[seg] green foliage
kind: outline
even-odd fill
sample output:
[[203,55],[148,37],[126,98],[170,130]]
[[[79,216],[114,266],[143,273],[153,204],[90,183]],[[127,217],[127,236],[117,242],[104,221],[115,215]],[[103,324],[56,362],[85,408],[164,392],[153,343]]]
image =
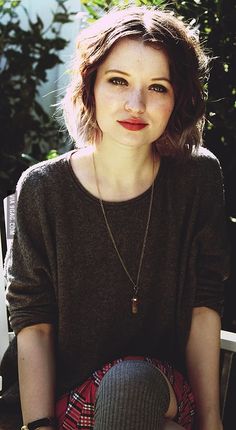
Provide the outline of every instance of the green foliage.
[[196,22],[199,26],[200,33],[205,41],[206,47],[210,49],[213,57],[211,68],[210,79],[208,85],[208,90],[209,98],[207,106],[207,122],[205,132],[205,144],[220,160],[223,168],[225,180],[227,209],[230,216],[236,216],[236,120],[235,109],[236,105],[235,56],[235,34],[236,4],[235,0],[196,0],[193,2],[175,2],[177,11],[187,18],[195,18]]
[[211,50],[213,57],[211,69],[211,75],[208,86],[209,97],[208,106],[208,121],[206,132],[206,136],[207,144],[213,148],[216,152],[220,151],[220,146],[230,146],[233,142],[235,135],[235,95],[236,91],[235,78],[235,72],[233,69],[233,48],[235,33],[234,27],[236,8],[236,3],[231,0],[224,1],[222,0],[196,0],[193,2],[175,2],[176,10],[188,19],[194,18],[199,26],[200,33],[205,41],[205,45]]
[[132,4],[138,6],[151,4],[157,6],[161,7],[165,5],[167,1],[163,0],[152,0],[152,3],[148,0],[135,0],[131,1],[127,0],[81,0],[81,2],[84,6],[86,9],[88,13],[88,22],[92,22],[100,17],[112,7],[118,7],[120,8],[125,7]]
[[[47,158],[47,153],[52,149],[60,150],[63,145],[63,137],[58,131],[58,123],[46,113],[37,99],[40,84],[47,82],[47,71],[62,62],[58,53],[65,48],[68,42],[60,36],[61,25],[71,22],[72,13],[68,12],[65,5],[66,0],[57,0],[57,9],[52,15],[50,25],[45,29],[44,24],[39,16],[32,22],[27,10],[19,0],[12,1],[0,0],[0,89],[1,93],[0,110],[1,143],[0,150],[0,191],[2,196],[6,195],[9,191],[14,189],[17,180],[22,171],[30,164]],[[26,29],[21,26],[19,15],[19,9],[24,10],[27,23]]]

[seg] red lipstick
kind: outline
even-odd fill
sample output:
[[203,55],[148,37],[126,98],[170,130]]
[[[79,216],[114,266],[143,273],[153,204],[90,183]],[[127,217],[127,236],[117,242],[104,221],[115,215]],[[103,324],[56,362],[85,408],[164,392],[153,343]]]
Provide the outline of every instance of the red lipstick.
[[118,122],[120,125],[127,129],[131,131],[137,131],[142,129],[146,127],[148,124],[143,122],[141,119],[137,118],[130,118],[130,119],[119,121]]

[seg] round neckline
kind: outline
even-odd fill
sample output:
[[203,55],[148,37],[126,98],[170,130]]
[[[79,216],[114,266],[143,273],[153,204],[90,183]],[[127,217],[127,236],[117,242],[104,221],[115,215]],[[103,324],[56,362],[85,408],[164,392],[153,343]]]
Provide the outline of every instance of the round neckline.
[[[78,150],[76,149],[72,149],[67,155],[66,160],[68,169],[73,181],[77,188],[79,188],[88,199],[93,201],[100,205],[100,199],[88,191],[80,181],[76,175],[72,167],[71,162],[71,156]],[[152,187],[152,183],[145,191],[138,195],[130,199],[119,201],[112,201],[102,200],[104,205],[107,206],[123,206],[132,204],[137,202],[148,197],[150,195]],[[162,158],[160,162],[160,165],[157,173],[154,180],[154,186],[156,187],[162,175],[163,170],[164,158]]]

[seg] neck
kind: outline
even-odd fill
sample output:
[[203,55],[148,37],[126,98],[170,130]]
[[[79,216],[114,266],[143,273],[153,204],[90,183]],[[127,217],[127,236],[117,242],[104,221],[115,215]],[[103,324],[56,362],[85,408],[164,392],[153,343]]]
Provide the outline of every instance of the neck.
[[104,145],[97,144],[94,153],[94,159],[96,167],[99,186],[103,200],[110,200],[112,195],[112,200],[123,200],[132,198],[140,194],[150,187],[153,181],[154,176],[159,168],[159,160],[154,158],[155,156],[152,147],[133,148],[125,147],[121,149],[112,147],[105,148]]
[[118,148],[114,145],[114,147],[97,143],[95,150],[95,158],[97,167],[104,178],[106,177],[115,184],[118,184],[124,182],[124,184],[135,182],[136,183],[139,178],[143,178],[146,176],[150,177],[150,171],[152,174],[154,152],[151,147],[131,148],[128,147]]

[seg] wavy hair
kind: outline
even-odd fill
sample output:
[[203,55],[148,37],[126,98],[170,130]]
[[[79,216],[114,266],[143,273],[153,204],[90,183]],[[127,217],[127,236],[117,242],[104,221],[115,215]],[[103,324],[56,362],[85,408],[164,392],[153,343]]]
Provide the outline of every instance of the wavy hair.
[[155,142],[160,155],[167,155],[190,154],[202,144],[206,95],[205,86],[208,76],[208,69],[209,59],[199,41],[197,29],[185,23],[171,11],[158,9],[154,7],[142,6],[131,6],[124,9],[113,9],[88,27],[80,32],[77,42],[75,55],[71,71],[71,80],[64,97],[61,102],[65,122],[70,135],[74,140],[76,146],[83,146],[94,143],[101,132],[96,121],[96,115],[94,95],[94,85],[98,67],[106,58],[115,44],[123,38],[130,38],[142,41],[146,44],[162,49],[167,53],[169,61],[171,81],[174,89],[175,105],[165,131]]

